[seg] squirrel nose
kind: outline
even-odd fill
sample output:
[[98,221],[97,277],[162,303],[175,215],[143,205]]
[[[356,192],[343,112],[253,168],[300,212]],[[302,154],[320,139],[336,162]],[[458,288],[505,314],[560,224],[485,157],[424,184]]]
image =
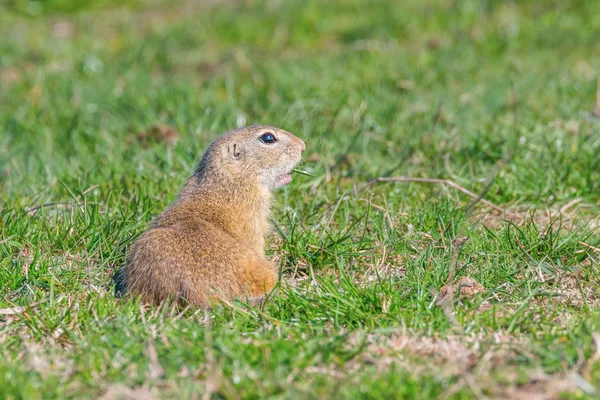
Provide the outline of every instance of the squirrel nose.
[[301,152],[304,152],[306,150],[306,146],[303,140],[298,138],[297,137],[298,141],[298,145],[299,144],[301,148]]

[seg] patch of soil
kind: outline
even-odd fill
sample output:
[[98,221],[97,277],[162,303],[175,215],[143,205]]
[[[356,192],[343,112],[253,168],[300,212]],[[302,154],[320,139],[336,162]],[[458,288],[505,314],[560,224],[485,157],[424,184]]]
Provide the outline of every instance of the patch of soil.
[[440,301],[443,301],[451,297],[455,291],[459,290],[459,296],[462,298],[470,298],[477,294],[486,291],[482,285],[472,278],[466,276],[461,278],[453,284],[448,285],[444,286],[440,289]]

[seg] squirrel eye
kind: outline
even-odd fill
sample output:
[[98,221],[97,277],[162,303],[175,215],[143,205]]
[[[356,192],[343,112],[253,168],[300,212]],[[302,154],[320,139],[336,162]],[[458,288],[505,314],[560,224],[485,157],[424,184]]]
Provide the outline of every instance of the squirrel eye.
[[272,144],[276,142],[277,140],[275,136],[271,133],[268,132],[263,134],[260,137],[260,141],[265,144]]

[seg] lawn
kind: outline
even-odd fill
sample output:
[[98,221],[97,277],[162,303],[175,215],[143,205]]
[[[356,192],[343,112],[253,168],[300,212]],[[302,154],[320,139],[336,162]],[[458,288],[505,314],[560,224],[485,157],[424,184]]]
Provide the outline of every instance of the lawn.
[[[600,8],[599,1],[389,0],[142,1],[4,0],[0,8],[0,397],[10,399],[67,398],[196,398],[200,399],[283,398],[444,398],[579,399],[600,396]],[[222,132],[250,123],[274,124],[303,138],[308,148],[293,182],[277,192],[267,253],[280,265],[280,284],[260,308],[235,301],[209,311],[144,305],[134,300],[115,299],[112,278],[133,239],[174,199],[208,144]],[[400,182],[373,181],[379,178],[406,177]],[[438,179],[416,183],[413,178]]]

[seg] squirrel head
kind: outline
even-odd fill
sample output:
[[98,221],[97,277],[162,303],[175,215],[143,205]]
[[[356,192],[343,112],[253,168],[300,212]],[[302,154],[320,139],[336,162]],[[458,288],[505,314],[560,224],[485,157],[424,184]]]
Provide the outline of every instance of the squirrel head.
[[271,191],[292,181],[291,171],[301,159],[301,154],[307,148],[302,140],[288,132],[272,126],[253,125],[231,131],[219,137],[209,148],[202,159],[200,165],[200,170],[219,170],[238,181],[255,181],[264,188]]

